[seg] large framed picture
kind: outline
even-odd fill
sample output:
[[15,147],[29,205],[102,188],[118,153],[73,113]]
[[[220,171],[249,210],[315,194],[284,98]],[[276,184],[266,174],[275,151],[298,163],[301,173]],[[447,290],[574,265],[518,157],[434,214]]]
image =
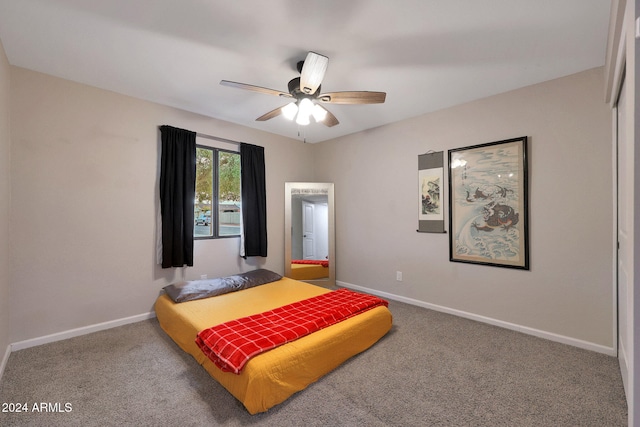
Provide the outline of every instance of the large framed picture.
[[449,150],[449,205],[450,235],[450,261],[480,264],[529,270],[528,198],[527,136],[518,138]]

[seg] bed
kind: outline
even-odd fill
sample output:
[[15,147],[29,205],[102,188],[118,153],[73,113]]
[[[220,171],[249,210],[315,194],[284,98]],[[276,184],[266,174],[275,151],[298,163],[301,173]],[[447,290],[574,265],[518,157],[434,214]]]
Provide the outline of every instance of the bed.
[[288,278],[281,278],[268,283],[211,297],[176,303],[166,293],[159,296],[155,304],[155,311],[161,327],[178,345],[181,349],[193,356],[206,371],[243,404],[249,413],[254,414],[266,411],[317,380],[351,357],[369,348],[390,330],[392,323],[392,315],[386,306],[379,306],[256,356],[250,359],[239,374],[222,371],[202,352],[195,342],[196,337],[200,331],[221,323],[262,312],[326,293],[331,290]]
[[326,278],[329,276],[329,272],[328,261],[317,260],[319,261],[311,260],[291,260],[291,278],[298,280],[312,280]]

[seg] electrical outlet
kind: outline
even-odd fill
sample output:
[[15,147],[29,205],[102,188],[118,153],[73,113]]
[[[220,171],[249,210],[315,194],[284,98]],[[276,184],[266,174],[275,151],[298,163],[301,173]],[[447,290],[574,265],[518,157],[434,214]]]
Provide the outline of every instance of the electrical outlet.
[[208,275],[207,277],[207,274],[202,274],[200,277],[202,280],[207,279]]
[[396,280],[400,282],[404,279],[402,277],[402,273],[401,271],[397,271],[396,274]]

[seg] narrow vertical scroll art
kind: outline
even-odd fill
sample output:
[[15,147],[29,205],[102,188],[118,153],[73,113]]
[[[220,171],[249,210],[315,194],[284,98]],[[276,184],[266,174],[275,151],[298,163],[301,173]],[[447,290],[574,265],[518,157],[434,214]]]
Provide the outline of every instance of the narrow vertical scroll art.
[[440,233],[445,233],[444,224],[443,199],[442,194],[444,181],[443,164],[443,152],[430,152],[418,156],[418,224],[418,232]]

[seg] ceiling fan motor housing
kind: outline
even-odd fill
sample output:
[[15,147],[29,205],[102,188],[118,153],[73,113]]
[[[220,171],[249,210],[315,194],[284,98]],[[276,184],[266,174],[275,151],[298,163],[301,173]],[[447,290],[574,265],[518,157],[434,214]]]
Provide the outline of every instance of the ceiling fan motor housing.
[[298,100],[307,97],[305,98],[315,99],[321,91],[321,86],[319,86],[315,93],[311,94],[307,94],[300,89],[300,77],[297,77],[289,81],[288,86],[288,90],[291,95]]

